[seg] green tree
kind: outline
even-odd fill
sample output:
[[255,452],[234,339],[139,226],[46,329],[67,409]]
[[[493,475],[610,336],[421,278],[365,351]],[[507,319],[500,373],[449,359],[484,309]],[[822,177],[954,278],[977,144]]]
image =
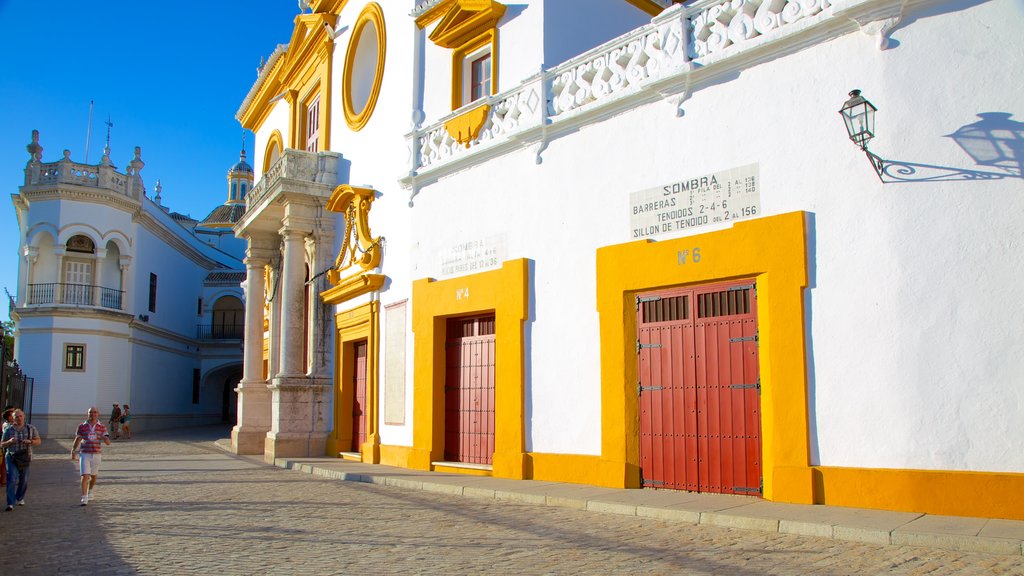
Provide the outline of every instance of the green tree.
[[3,359],[4,363],[13,359],[14,341],[14,322],[10,320],[0,322],[4,340],[2,347],[5,353]]

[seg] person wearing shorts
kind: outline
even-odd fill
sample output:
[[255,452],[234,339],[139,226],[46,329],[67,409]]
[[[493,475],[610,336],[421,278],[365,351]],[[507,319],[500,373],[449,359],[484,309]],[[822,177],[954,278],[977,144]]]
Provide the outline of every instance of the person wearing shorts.
[[79,425],[71,452],[73,460],[80,455],[79,463],[81,478],[81,506],[87,505],[92,495],[92,490],[95,484],[101,460],[102,443],[111,444],[110,438],[106,427],[98,420],[100,411],[95,407],[91,407],[88,412],[88,420]]

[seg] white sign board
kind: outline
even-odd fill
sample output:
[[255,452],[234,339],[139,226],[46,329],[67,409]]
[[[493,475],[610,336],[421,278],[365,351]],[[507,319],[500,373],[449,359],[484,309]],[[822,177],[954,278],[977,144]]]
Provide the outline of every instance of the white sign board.
[[630,193],[630,226],[632,239],[674,235],[698,227],[754,217],[761,213],[760,201],[758,163],[700,176],[636,192]]
[[498,235],[480,239],[461,242],[440,250],[438,260],[439,264],[440,276],[455,276],[469,274],[500,267],[507,258],[507,244],[505,235]]

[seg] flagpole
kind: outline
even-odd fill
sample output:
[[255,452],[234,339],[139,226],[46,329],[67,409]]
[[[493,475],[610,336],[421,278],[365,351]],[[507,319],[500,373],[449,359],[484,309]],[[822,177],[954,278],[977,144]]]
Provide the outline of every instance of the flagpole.
[[94,101],[92,99],[90,102],[89,116],[89,120],[87,130],[87,137],[85,151],[85,164],[88,164],[89,148],[91,137],[91,131],[93,112]]

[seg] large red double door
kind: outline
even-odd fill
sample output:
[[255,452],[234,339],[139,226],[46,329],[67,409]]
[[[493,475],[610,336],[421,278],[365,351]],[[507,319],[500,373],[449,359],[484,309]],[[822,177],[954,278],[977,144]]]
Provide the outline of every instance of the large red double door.
[[756,287],[751,280],[660,290],[637,295],[637,304],[641,481],[644,487],[676,489],[692,491],[759,495],[762,489],[761,476],[760,389],[757,332]]
[[488,465],[492,463],[495,441],[495,317],[490,315],[485,317],[452,319],[447,322],[445,397],[445,434],[444,457],[447,461]]

